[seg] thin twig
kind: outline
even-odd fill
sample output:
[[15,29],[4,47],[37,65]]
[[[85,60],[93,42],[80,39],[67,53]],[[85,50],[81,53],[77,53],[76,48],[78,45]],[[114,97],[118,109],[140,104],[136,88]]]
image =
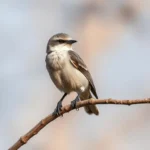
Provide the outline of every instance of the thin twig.
[[[35,135],[49,123],[53,121],[54,120],[59,117],[60,116],[58,116],[51,114],[49,115],[43,119],[34,127],[27,133],[21,137],[20,138],[11,148],[8,149],[11,150],[16,150],[20,148],[22,146],[27,143],[27,141]],[[144,99],[128,100],[119,100],[108,98],[110,99],[101,99],[103,100],[97,99],[90,99],[78,102],[77,105],[78,108],[83,107],[87,105],[96,104],[113,104],[118,105],[116,104],[123,105],[130,105],[128,106],[135,104],[143,104],[150,103],[150,98]],[[68,112],[73,110],[74,109],[70,106],[72,105],[68,105],[63,107],[61,112],[60,115],[62,115]]]

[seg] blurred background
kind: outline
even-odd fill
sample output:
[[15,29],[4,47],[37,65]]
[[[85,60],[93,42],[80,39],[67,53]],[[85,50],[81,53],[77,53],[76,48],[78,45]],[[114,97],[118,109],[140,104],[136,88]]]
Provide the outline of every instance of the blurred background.
[[[54,0],[31,0],[0,0],[0,115],[0,150],[6,150],[23,135],[42,119],[53,111],[58,101],[63,94],[56,89],[49,76],[45,66],[46,46],[49,39],[52,35],[61,32],[67,33],[79,42],[73,46],[75,51],[80,54],[88,66],[94,80],[98,95],[101,99],[105,98],[128,99],[146,98],[150,97],[150,38],[150,0],[91,0]],[[20,149],[25,150],[64,150],[123,150],[150,150],[150,105],[146,105],[121,106],[117,105],[98,105],[100,112],[99,117],[95,116],[88,116],[82,108],[78,111],[73,111],[59,118],[47,126],[26,144]],[[76,94],[72,93],[66,98],[63,104],[69,104],[74,98]]]

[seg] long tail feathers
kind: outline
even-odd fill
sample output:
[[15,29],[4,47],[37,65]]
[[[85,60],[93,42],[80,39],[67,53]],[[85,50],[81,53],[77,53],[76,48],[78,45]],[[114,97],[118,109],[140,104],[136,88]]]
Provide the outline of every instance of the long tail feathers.
[[97,105],[88,105],[90,106],[85,106],[84,108],[86,112],[90,115],[92,114],[99,115],[99,112],[97,107],[95,106]]
[[[86,112],[90,115],[92,114],[99,115],[99,111],[96,105],[87,105],[89,106],[85,106],[84,108]],[[91,96],[90,92],[89,92],[84,95],[80,96],[81,101],[82,100],[83,100],[87,99],[84,97],[92,98],[92,94]],[[88,95],[88,96],[87,97],[87,95]]]

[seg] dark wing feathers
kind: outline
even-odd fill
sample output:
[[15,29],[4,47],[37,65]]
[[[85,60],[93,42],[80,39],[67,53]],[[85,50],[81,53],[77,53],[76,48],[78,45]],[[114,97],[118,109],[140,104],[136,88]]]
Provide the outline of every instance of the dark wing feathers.
[[70,50],[69,52],[68,50],[68,52],[70,56],[70,61],[73,66],[77,69],[86,77],[90,84],[92,93],[93,93],[96,98],[98,99],[97,92],[96,94],[96,89],[92,79],[91,75],[88,70],[87,67],[84,62],[79,55],[75,52]]

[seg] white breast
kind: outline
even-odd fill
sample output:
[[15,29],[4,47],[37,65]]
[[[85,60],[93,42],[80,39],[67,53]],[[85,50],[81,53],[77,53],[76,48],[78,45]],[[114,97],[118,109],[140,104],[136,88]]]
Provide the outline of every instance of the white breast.
[[88,88],[89,84],[89,83],[85,76],[70,63],[70,59],[68,53],[68,51],[55,51],[53,52],[47,56],[49,66],[53,69],[49,70],[51,78],[56,86],[62,91],[67,92],[65,93],[69,93],[73,91],[79,92],[77,93],[83,92]]
[[47,55],[47,59],[46,57],[48,65],[54,70],[58,70],[62,69],[63,65],[64,67],[65,60],[67,56],[67,52],[65,51],[55,51]]

